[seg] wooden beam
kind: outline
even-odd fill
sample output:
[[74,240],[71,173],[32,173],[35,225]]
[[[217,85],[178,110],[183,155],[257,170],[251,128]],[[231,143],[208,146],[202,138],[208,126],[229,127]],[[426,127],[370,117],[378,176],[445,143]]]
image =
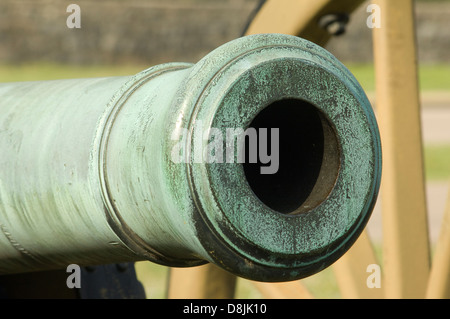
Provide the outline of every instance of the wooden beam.
[[258,282],[252,281],[253,284],[266,299],[312,299],[313,297],[300,281],[296,281],[280,283],[272,283]]
[[326,14],[335,13],[341,13],[350,14],[365,0],[316,0],[312,1],[308,0],[267,0],[256,15],[246,31],[246,35],[262,33],[281,33],[299,36],[303,38],[324,46],[331,36],[326,30],[319,25],[319,19]]
[[381,28],[373,28],[375,65],[377,113],[383,148],[383,177],[381,187],[382,200],[384,277],[386,298],[424,298],[430,265],[424,174],[419,95],[413,0],[374,0],[374,4],[378,5],[381,12]]
[[167,297],[170,299],[229,299],[234,298],[234,295],[236,283],[236,276],[231,274],[212,264],[208,264],[190,268],[171,268],[169,275],[168,293]]
[[383,280],[380,280],[380,288],[372,287],[367,284],[367,279],[372,273],[367,271],[369,265],[377,265],[381,267],[378,262],[368,235],[365,230],[353,246],[349,250],[346,254],[341,257],[333,266],[333,268],[342,298],[347,299],[378,299],[383,297]]
[[433,259],[432,267],[428,284],[427,294],[426,297],[434,299],[441,298],[446,299],[450,299],[450,185],[446,209],[441,225],[440,235],[436,246],[436,250]]

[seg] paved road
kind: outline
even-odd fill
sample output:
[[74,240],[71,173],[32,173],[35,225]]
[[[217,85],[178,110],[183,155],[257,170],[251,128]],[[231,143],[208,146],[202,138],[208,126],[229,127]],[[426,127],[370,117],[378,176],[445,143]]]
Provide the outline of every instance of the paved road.
[[422,113],[422,130],[424,142],[426,144],[445,144],[450,145],[450,101],[447,108],[444,104],[431,107],[424,107]]
[[[445,208],[449,182],[433,182],[427,184],[426,189],[427,195],[428,217],[428,226],[431,243],[436,243],[439,233],[442,219]],[[382,230],[381,201],[380,197],[372,214],[372,216],[367,227],[370,238],[375,243],[381,243],[382,239]]]
[[[450,145],[450,99],[438,97],[436,98],[432,97],[428,99],[424,100],[422,110],[422,132],[425,145]],[[428,222],[431,243],[435,243],[439,235],[440,227],[446,204],[446,200],[449,193],[449,182],[430,182],[426,184],[428,215]],[[381,242],[382,238],[381,215],[380,203],[381,197],[375,208],[371,219],[368,225],[368,232],[373,242]]]

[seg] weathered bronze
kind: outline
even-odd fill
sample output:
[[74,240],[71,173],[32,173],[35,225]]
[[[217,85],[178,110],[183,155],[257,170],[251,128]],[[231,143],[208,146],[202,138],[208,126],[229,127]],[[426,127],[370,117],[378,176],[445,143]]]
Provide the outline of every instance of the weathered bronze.
[[[0,97],[0,273],[5,274],[66,267],[70,264],[89,265],[130,261],[147,260],[174,267],[193,266],[211,262],[239,276],[259,281],[284,281],[298,279],[315,273],[330,265],[349,249],[366,225],[377,197],[381,173],[381,149],[376,121],[369,101],[354,77],[337,59],[321,47],[297,37],[277,34],[260,34],[237,39],[220,47],[195,64],[171,63],[155,66],[134,76],[0,84]],[[265,145],[259,135],[258,147],[272,150],[270,163],[260,157],[256,163],[240,162],[238,146],[230,153],[222,154],[235,140],[229,138],[232,130],[250,128],[260,132],[265,128],[279,130],[279,143]],[[260,173],[272,165],[276,169],[267,174]],[[248,159],[250,146],[246,145]]]

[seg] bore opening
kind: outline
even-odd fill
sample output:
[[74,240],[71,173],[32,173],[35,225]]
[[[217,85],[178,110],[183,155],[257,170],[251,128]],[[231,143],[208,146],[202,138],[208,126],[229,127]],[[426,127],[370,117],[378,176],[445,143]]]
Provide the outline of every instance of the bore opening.
[[310,103],[299,99],[285,99],[274,102],[262,110],[253,120],[248,127],[257,132],[258,148],[258,157],[256,162],[251,156],[255,146],[249,143],[256,143],[247,138],[245,142],[245,160],[243,164],[244,171],[248,184],[258,198],[266,205],[279,213],[288,214],[297,214],[309,211],[324,201],[328,196],[335,184],[338,175],[340,163],[340,154],[337,136],[332,126],[326,117],[317,107]]

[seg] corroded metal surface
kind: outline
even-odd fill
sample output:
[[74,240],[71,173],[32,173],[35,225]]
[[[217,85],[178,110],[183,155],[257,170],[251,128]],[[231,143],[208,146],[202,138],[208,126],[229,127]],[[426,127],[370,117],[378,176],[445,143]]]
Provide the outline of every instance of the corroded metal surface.
[[[147,259],[167,266],[193,266],[211,262],[239,276],[262,281],[282,281],[298,279],[322,270],[337,259],[352,245],[367,223],[377,196],[381,173],[381,152],[377,125],[369,101],[351,73],[329,53],[320,47],[300,38],[284,35],[269,34],[244,37],[221,46],[194,65],[177,63],[159,65],[129,77],[0,84],[0,146],[3,152],[0,162],[0,273],[9,273],[65,267],[72,263],[87,265]],[[200,140],[205,145],[214,130],[226,137],[227,129],[255,127],[258,118],[260,127],[280,127],[280,172],[262,177],[248,172],[246,164],[240,163],[235,152],[230,162],[200,162],[204,149],[194,146]],[[174,150],[181,144],[187,148],[174,161]],[[224,149],[229,145],[225,139],[220,145]],[[306,199],[296,203],[297,196],[302,196]]]

